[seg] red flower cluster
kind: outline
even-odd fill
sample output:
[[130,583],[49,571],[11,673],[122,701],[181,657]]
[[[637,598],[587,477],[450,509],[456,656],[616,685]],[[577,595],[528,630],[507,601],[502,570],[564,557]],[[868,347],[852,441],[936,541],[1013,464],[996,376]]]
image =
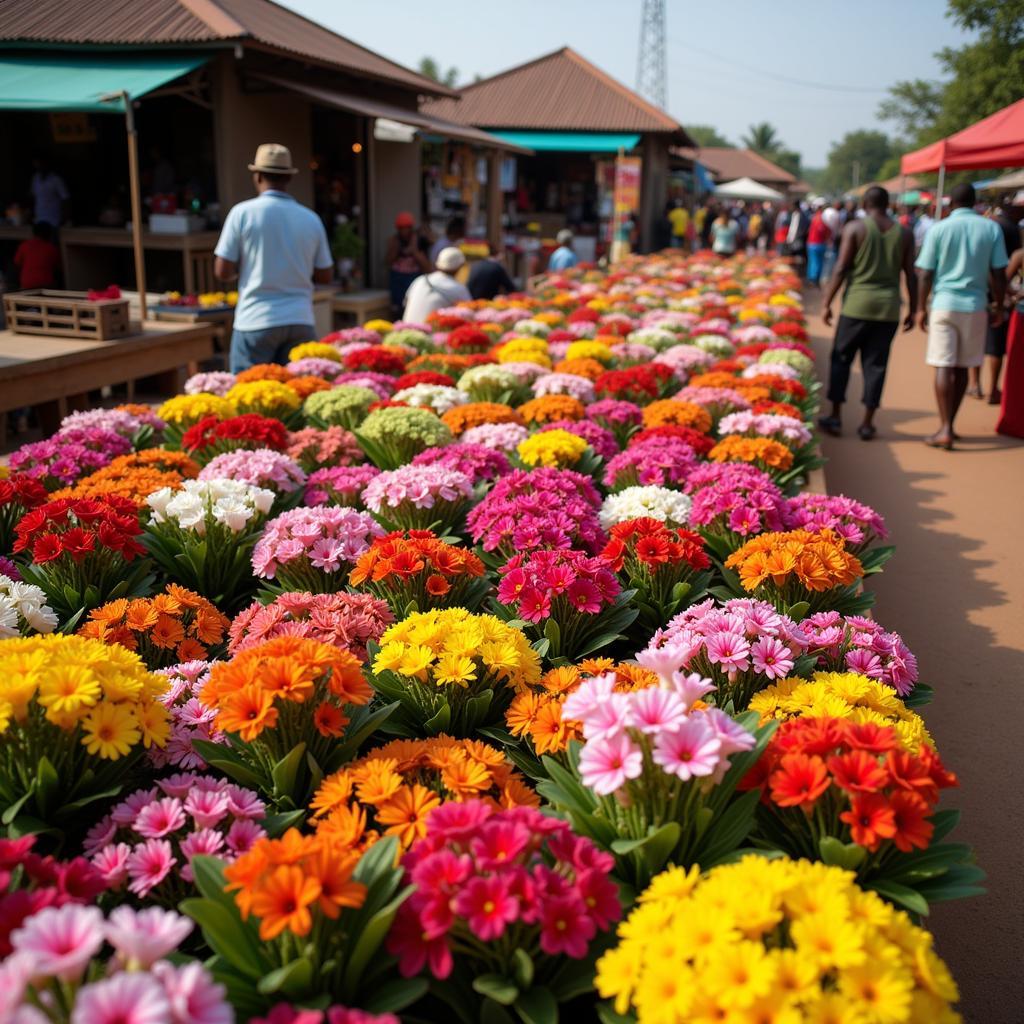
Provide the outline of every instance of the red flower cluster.
[[595,390],[598,397],[621,399],[633,401],[639,404],[644,404],[661,396],[667,387],[674,379],[674,374],[670,367],[660,364],[653,363],[617,370],[610,370],[601,374],[594,382]]
[[53,561],[66,553],[78,564],[92,552],[104,549],[118,553],[128,562],[146,552],[135,538],[141,534],[136,503],[130,500],[112,495],[101,500],[85,499],[59,499],[40,506],[24,515],[18,523],[13,551],[17,553],[31,548],[32,563],[37,565]]
[[756,765],[740,784],[743,789],[762,788],[762,806],[773,809],[782,822],[797,830],[813,829],[813,822],[829,823],[839,839],[861,845],[873,853],[886,841],[902,852],[928,848],[934,827],[929,819],[941,789],[958,785],[956,777],[945,769],[933,747],[922,745],[917,755],[902,749],[894,729],[869,722],[856,724],[843,718],[795,718],[781,725]]
[[789,338],[804,342],[808,341],[808,336],[805,328],[796,323],[785,320],[771,324],[771,331],[778,337]]
[[765,400],[761,400],[753,403],[753,412],[761,414],[772,414],[791,417],[799,420],[803,420],[803,414],[798,408],[788,403]]
[[463,317],[450,313],[443,313],[439,311],[435,311],[428,315],[427,320],[428,324],[442,331],[448,330],[449,331],[456,330],[463,326],[467,325],[467,321]]
[[35,841],[35,836],[26,836],[16,839],[0,839],[0,957],[7,957],[12,951],[10,936],[27,918],[47,907],[58,907],[69,903],[92,904],[107,887],[99,871],[83,857],[61,862],[50,856],[42,857],[32,851]]
[[205,417],[188,429],[182,437],[182,449],[193,455],[201,455],[206,462],[221,453],[237,449],[249,449],[268,448],[277,451],[284,451],[288,443],[288,432],[280,420],[255,414],[244,414],[220,421],[216,416]]
[[[368,406],[368,412],[372,412],[379,409],[392,408],[408,408],[408,403],[389,399],[379,399]],[[434,412],[431,408],[425,411]]]
[[773,393],[788,396],[798,401],[803,399],[808,395],[805,387],[799,380],[789,380],[770,374],[763,374],[747,380],[752,385],[759,385],[769,388]]
[[371,346],[348,353],[344,358],[344,365],[348,371],[365,371],[392,374],[400,374],[404,372],[405,366],[405,361],[397,352],[384,346]]
[[13,543],[15,526],[26,512],[39,506],[47,501],[48,495],[45,487],[36,479],[20,473],[13,473],[8,477],[0,481],[0,552],[10,552]]
[[706,457],[716,443],[714,438],[692,427],[676,424],[664,424],[659,426],[648,428],[638,432],[630,438],[627,447],[631,447],[653,438],[676,438],[682,440],[691,447],[698,456]]
[[492,337],[486,332],[469,324],[458,327],[449,334],[446,340],[447,347],[453,352],[486,352],[492,345]]
[[457,381],[448,374],[427,370],[403,374],[397,379],[394,386],[396,391],[412,387],[418,384],[426,384],[453,387]]
[[587,307],[576,308],[567,318],[569,323],[597,323],[600,319],[600,314],[594,309]]
[[710,560],[704,549],[704,540],[699,534],[682,528],[670,529],[661,521],[647,516],[618,523],[609,530],[610,539],[600,555],[615,572],[620,572],[627,563],[635,561],[655,572],[662,566],[677,566],[684,564],[696,572],[710,567]]

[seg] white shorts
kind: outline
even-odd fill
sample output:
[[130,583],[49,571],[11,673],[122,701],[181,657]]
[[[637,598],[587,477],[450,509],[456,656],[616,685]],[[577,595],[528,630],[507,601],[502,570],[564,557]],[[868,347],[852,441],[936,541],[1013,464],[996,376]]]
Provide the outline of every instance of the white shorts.
[[930,312],[926,356],[927,365],[938,367],[978,367],[982,365],[988,324],[988,313],[984,310],[969,312],[939,310]]

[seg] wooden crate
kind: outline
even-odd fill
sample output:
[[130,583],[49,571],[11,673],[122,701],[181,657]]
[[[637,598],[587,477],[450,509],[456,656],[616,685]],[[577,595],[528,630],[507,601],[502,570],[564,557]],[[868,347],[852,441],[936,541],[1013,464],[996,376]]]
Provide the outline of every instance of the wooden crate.
[[36,289],[4,294],[4,308],[8,329],[15,333],[70,337],[98,340],[113,340],[129,334],[129,304],[127,299],[88,300],[87,293],[46,289]]

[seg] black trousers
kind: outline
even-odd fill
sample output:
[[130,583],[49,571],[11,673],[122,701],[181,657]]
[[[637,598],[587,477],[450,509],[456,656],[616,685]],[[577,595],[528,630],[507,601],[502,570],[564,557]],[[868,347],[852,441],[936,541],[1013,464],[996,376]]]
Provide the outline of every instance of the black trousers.
[[833,345],[831,356],[828,399],[836,404],[845,402],[851,367],[859,351],[864,381],[863,404],[870,409],[879,408],[883,390],[891,344],[898,326],[898,321],[872,321],[840,316]]

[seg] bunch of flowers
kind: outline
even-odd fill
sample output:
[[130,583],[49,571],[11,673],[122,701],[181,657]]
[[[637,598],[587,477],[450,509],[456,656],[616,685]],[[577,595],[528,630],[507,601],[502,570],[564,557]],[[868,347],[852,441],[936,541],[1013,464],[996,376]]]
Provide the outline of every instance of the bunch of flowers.
[[[208,417],[227,419],[237,415],[239,411],[231,400],[224,395],[204,392],[176,395],[163,403],[157,411],[157,415],[168,425],[165,431],[165,444],[172,448],[180,448],[183,436],[188,428]],[[232,376],[232,389],[234,385]]]
[[681,671],[696,672],[715,683],[715,703],[743,711],[758,690],[790,674],[796,668],[809,668],[813,662],[806,658],[809,637],[801,626],[766,602],[743,599],[730,600],[720,605],[709,599],[685,610],[655,631],[646,650],[637,656],[639,662],[653,669],[657,665],[677,661]]
[[276,380],[257,380],[248,382],[236,383],[228,392],[224,399],[232,403],[238,414],[255,414],[279,419],[288,422],[295,418],[303,404],[296,393],[284,383]]
[[164,577],[201,595],[226,612],[232,612],[252,595],[255,588],[249,565],[250,557],[275,498],[272,491],[234,480],[210,479],[184,482],[180,490],[161,489],[147,498],[150,516],[145,535],[146,545]]
[[518,460],[527,467],[541,466],[559,468],[577,467],[584,459],[589,447],[585,439],[562,429],[556,429],[535,433],[523,440],[516,448]]
[[748,437],[764,437],[778,441],[792,448],[800,448],[810,443],[812,439],[811,431],[800,421],[789,417],[745,411],[728,414],[717,424],[720,435],[740,435]]
[[893,688],[900,697],[907,697],[913,690],[918,678],[918,666],[916,658],[897,633],[886,632],[876,620],[851,615],[845,618],[835,611],[816,613],[803,620],[801,627],[808,637],[808,651],[817,657],[817,668],[835,672],[849,671],[878,680]]
[[46,596],[40,588],[0,572],[0,638],[52,633],[58,625],[58,617],[46,603]]
[[280,590],[319,593],[330,593],[343,589],[347,570],[368,547],[374,538],[385,532],[368,513],[340,507],[317,508],[298,508],[285,512],[268,522],[252,553],[252,569],[260,579],[275,580]]
[[371,728],[382,715],[371,716],[364,710],[373,693],[362,672],[361,660],[347,650],[303,636],[283,635],[238,651],[229,662],[215,662],[198,698],[203,706],[216,711],[213,727],[230,735],[231,748],[194,741],[197,750],[206,760],[237,781],[247,780],[276,804],[289,809],[304,806],[318,773],[334,771],[352,755],[351,740],[355,734],[357,743],[368,720]]
[[696,345],[684,343],[677,343],[673,335],[672,341],[657,354],[653,361],[657,364],[669,367],[680,381],[684,381],[693,374],[698,374],[707,370],[714,361],[714,356]]
[[589,404],[586,410],[586,418],[610,431],[615,437],[621,448],[642,423],[642,408],[635,403],[616,399],[602,399]]
[[630,520],[648,518],[656,520],[671,528],[684,526],[688,523],[691,503],[686,495],[668,488],[653,486],[633,486],[610,495],[603,501],[599,515],[601,525],[606,529]]
[[[426,836],[428,815],[434,808],[453,801],[480,800],[493,807],[538,806],[539,800],[520,774],[514,770],[500,750],[478,740],[458,740],[444,735],[422,740],[395,740],[373,751],[325,779],[310,804],[319,834],[331,835],[355,848],[374,842],[379,835],[396,837],[403,850]],[[366,820],[365,830],[357,834],[353,820]]]
[[199,473],[199,465],[182,452],[154,448],[114,458],[108,465],[81,479],[74,486],[53,493],[53,498],[88,498],[101,500],[113,496],[128,500],[141,508],[150,494],[165,487],[177,490],[185,479],[194,479]]
[[427,449],[415,457],[411,464],[415,466],[437,466],[462,473],[469,477],[474,485],[484,481],[491,482],[511,471],[511,467],[508,458],[500,451],[482,444],[468,443],[463,440],[460,443],[440,448]]
[[72,484],[79,479],[108,464],[116,457],[132,451],[132,441],[116,431],[94,427],[64,429],[50,439],[25,444],[10,455],[8,465],[15,472],[36,480],[49,490]]
[[683,485],[689,479],[697,463],[695,452],[685,441],[671,437],[657,437],[632,445],[609,460],[606,465],[602,479],[606,487],[616,492],[631,487],[650,485],[659,486]]
[[801,617],[808,612],[832,610],[856,613],[869,607],[873,599],[871,595],[856,591],[865,570],[858,558],[846,550],[845,541],[835,532],[827,529],[815,532],[804,530],[765,533],[746,542],[726,559],[725,567],[734,570],[741,590],[772,602],[778,609]]
[[[791,856],[836,863],[856,871],[859,884],[887,890],[894,883],[890,898],[919,913],[928,910],[928,900],[918,891],[914,873],[921,859],[913,853],[930,849],[935,831],[934,820],[940,790],[957,785],[956,777],[947,771],[932,746],[922,745],[916,755],[901,750],[894,729],[870,724],[852,724],[844,719],[827,717],[793,719],[780,725],[760,759],[741,784],[741,788],[758,790],[761,798],[755,841]],[[925,892],[933,899],[943,899],[944,863],[926,876]],[[949,853],[939,846],[932,853],[932,861]]]
[[431,371],[419,371],[405,374],[394,380],[394,390],[398,391],[406,388],[410,388],[418,384],[429,384],[453,387],[457,384],[455,378],[448,374]]
[[205,598],[171,583],[164,592],[152,598],[120,599],[91,610],[87,621],[78,630],[78,634],[108,644],[117,644],[137,653],[151,670],[165,668],[175,663],[206,659],[217,653],[225,639],[230,620]]
[[352,430],[365,420],[369,413],[370,406],[381,398],[376,391],[364,386],[349,384],[344,384],[327,391],[314,392],[303,402],[303,414],[308,422],[320,428],[336,427]]
[[229,654],[234,654],[280,636],[296,636],[308,638],[337,647],[354,655],[363,663],[368,659],[368,644],[378,641],[386,628],[395,621],[385,602],[365,594],[336,593],[322,594],[287,592],[265,605],[255,602],[236,616],[230,627]]
[[446,543],[430,530],[411,530],[392,533],[374,540],[367,551],[359,557],[349,577],[351,587],[364,589],[384,601],[395,615],[452,605],[475,611],[489,592],[489,584],[484,578],[484,564],[469,550]]
[[441,418],[442,423],[448,427],[452,435],[458,437],[470,430],[484,425],[501,424],[513,424],[522,425],[525,421],[520,413],[506,404],[488,401],[476,401],[449,410]]
[[460,444],[482,445],[494,450],[507,453],[515,449],[519,443],[529,435],[528,428],[519,424],[510,422],[508,423],[488,423],[466,429],[459,438]]
[[237,373],[235,379],[237,384],[244,384],[254,382],[270,381],[280,383],[285,383],[291,380],[293,376],[285,367],[275,363],[260,363],[252,366]]
[[719,333],[713,333],[701,325],[705,333],[696,333],[690,338],[690,343],[717,358],[727,358],[734,354],[735,348],[728,338]]
[[158,770],[169,766],[188,771],[206,769],[207,764],[192,744],[194,740],[223,744],[227,744],[227,737],[213,726],[215,712],[201,705],[197,697],[208,680],[211,663],[202,659],[176,664],[156,672],[167,679],[167,689],[158,698],[170,715],[170,734],[165,747],[150,749],[148,758],[151,765]]
[[289,362],[296,362],[311,358],[322,359],[337,363],[342,363],[342,357],[338,350],[333,344],[320,341],[308,341],[297,345],[290,349],[288,355]]
[[639,405],[645,405],[656,399],[664,397],[678,386],[672,369],[659,363],[652,363],[644,366],[636,366],[624,369],[606,371],[594,382],[595,392],[598,397],[631,401]]
[[372,659],[373,685],[387,701],[398,701],[402,705],[389,721],[388,727],[402,729],[400,734],[418,736],[446,733],[459,737],[473,737],[480,727],[499,723],[516,690],[540,678],[540,659],[523,632],[491,615],[474,614],[461,607],[413,613],[386,630]]
[[492,338],[488,333],[470,324],[466,324],[457,327],[449,333],[445,339],[445,347],[457,352],[485,352],[492,346]]
[[586,377],[564,372],[551,372],[540,377],[532,384],[532,392],[535,397],[540,397],[556,395],[565,395],[573,398],[585,405],[594,400],[595,395],[593,382]]
[[41,588],[54,612],[66,625],[85,609],[94,608],[108,600],[147,592],[151,578],[144,548],[137,539],[141,534],[137,506],[127,499],[111,496],[104,499],[58,499],[39,506],[24,515],[17,524],[13,552],[22,554],[21,575],[25,581]]
[[622,638],[623,633],[636,617],[637,609],[631,606],[614,573],[602,557],[592,557],[576,550],[540,550],[528,555],[514,555],[500,570],[497,600],[503,607],[502,613],[526,623],[525,633],[543,645],[543,652],[547,658],[570,660],[585,657]]
[[279,501],[293,494],[297,499],[306,482],[306,474],[296,462],[282,452],[266,448],[242,449],[226,452],[213,458],[200,472],[198,479],[202,481],[231,480],[273,492]]
[[214,777],[182,771],[135,792],[117,804],[89,830],[82,847],[107,887],[116,890],[123,887],[140,899],[171,909],[194,893],[192,860],[196,855],[216,856],[229,864],[266,834],[261,824],[266,809],[256,792]]
[[[418,454],[427,448],[440,447],[452,442],[452,432],[446,419],[439,419],[434,413],[424,409],[399,407],[395,408],[382,408],[370,413],[356,433],[357,439],[371,461],[381,469],[396,469],[407,464]],[[473,406],[459,406],[446,413],[446,417]]]
[[781,443],[767,438],[730,435],[721,439],[710,452],[708,457],[711,461],[720,463],[739,462],[755,465],[780,482],[786,479],[794,461],[792,449]]
[[719,557],[724,557],[744,543],[746,538],[767,530],[776,531],[783,529],[786,503],[780,490],[768,475],[755,467],[744,464],[705,464],[695,468],[687,477],[686,486],[692,500],[690,522],[709,540]]
[[585,411],[584,403],[569,395],[552,394],[532,399],[518,407],[517,411],[527,424],[538,425],[561,420],[577,421],[583,418]]
[[889,687],[880,682],[853,672],[815,672],[810,680],[794,676],[782,679],[758,693],[751,701],[750,709],[759,713],[763,720],[774,719],[782,721],[797,718],[818,718],[824,715],[845,719],[855,724],[870,724],[893,727],[901,748],[910,753],[918,753],[923,744],[934,745],[920,717],[903,703]]
[[742,378],[762,380],[766,377],[778,378],[785,381],[798,381],[801,375],[798,370],[782,362],[772,361],[768,362],[759,362],[745,368],[742,373]]
[[52,635],[0,640],[0,798],[6,823],[18,829],[22,816],[58,829],[81,821],[82,808],[116,793],[120,786],[129,781],[144,748],[164,746],[169,732],[167,712],[156,699],[166,686],[163,679],[148,672],[138,656],[117,645],[109,646],[80,636]]
[[551,362],[546,341],[538,338],[517,338],[513,337],[494,352],[498,361],[503,364],[512,363],[532,363],[544,369],[550,369]]
[[[167,959],[191,933],[192,923],[175,913],[154,906],[139,910],[126,906],[117,907],[106,920],[101,909],[71,903],[46,908],[29,918],[11,935],[13,954],[2,964],[5,1017],[24,1024],[121,1024],[233,1024],[234,1011],[223,986],[216,984],[207,969],[196,960],[176,965]],[[106,942],[115,953],[108,959],[98,959]]]
[[589,420],[567,421],[555,421],[540,428],[538,434],[554,431],[563,431],[583,439],[592,450],[595,455],[603,459],[608,459],[619,453],[620,447],[615,436],[612,432]]
[[274,1005],[267,1016],[251,1018],[249,1024],[400,1024],[399,1018],[391,1013],[371,1013],[364,1010],[336,1005],[330,1006],[323,1010],[317,1009],[298,1009],[291,1004],[282,1002]]
[[315,356],[291,361],[284,367],[292,374],[298,376],[306,376],[311,375],[332,382],[345,372],[343,363],[339,360]]
[[617,1014],[634,1013],[639,1024],[673,1021],[724,1020],[813,1022],[859,1020],[904,1024],[920,1021],[959,1022],[960,1016],[951,1008],[958,998],[956,983],[933,949],[932,936],[873,892],[859,890],[850,871],[811,862],[746,856],[737,863],[718,866],[704,876],[675,867],[655,878],[619,931],[620,942],[597,962],[596,988],[602,997],[613,999]]
[[466,474],[437,464],[424,466],[409,464],[396,469],[382,472],[370,480],[363,492],[362,499],[367,508],[388,528],[394,530],[428,530],[436,527],[439,531],[455,530],[463,520],[473,494],[473,481]]
[[634,601],[639,611],[633,632],[646,640],[685,605],[690,604],[705,590],[710,579],[710,560],[705,552],[703,538],[687,529],[672,528],[659,518],[640,517],[627,520],[609,528],[610,539],[600,556],[618,576],[623,588],[635,591]]
[[602,341],[588,340],[572,341],[566,353],[566,359],[592,359],[607,366],[613,362],[613,354],[609,345]]
[[712,418],[713,423],[717,426],[725,416],[737,412],[750,411],[752,402],[732,386],[699,386],[691,385],[681,389],[675,396],[679,400],[691,402],[700,405],[708,411]]
[[814,362],[810,355],[796,348],[783,348],[771,347],[760,355],[758,362],[762,364],[781,364],[797,370],[801,378],[807,380],[813,379],[815,371]]
[[354,372],[365,371],[399,375],[405,371],[406,359],[392,347],[376,346],[362,346],[350,352],[344,356],[344,364],[347,370]]
[[189,377],[184,386],[184,393],[188,395],[206,394],[223,397],[235,382],[235,375],[225,371],[212,371],[210,372],[200,372]]
[[367,371],[361,372],[344,372],[333,378],[335,385],[347,385],[363,387],[375,392],[380,399],[387,399],[392,395],[395,389],[395,378],[389,374]]
[[337,426],[331,426],[324,429],[309,427],[288,434],[287,441],[286,454],[298,463],[308,473],[321,468],[353,465],[362,462],[365,456],[354,435],[349,431]]
[[320,469],[310,474],[307,480],[304,499],[304,505],[311,506],[335,505],[354,507],[358,508],[362,506],[362,493],[368,483],[381,473],[376,467],[367,465],[358,466],[339,466]]
[[147,406],[132,405],[115,407],[111,409],[101,408],[73,412],[62,419],[59,433],[63,435],[66,431],[83,428],[90,428],[113,431],[129,439],[136,450],[147,447],[151,444],[159,442],[166,424]]
[[473,508],[467,517],[467,527],[474,542],[502,561],[516,554],[542,549],[577,548],[595,554],[607,541],[597,516],[601,499],[591,479],[571,470],[541,468],[529,471],[515,470],[498,481],[484,499]]
[[403,403],[410,406],[428,408],[440,415],[459,405],[469,404],[470,398],[465,392],[454,387],[430,383],[419,383],[396,391],[392,397],[395,402]]
[[632,341],[623,341],[612,345],[611,350],[619,368],[642,364],[649,364],[657,354],[657,350],[651,346],[640,342]]
[[472,367],[466,370],[460,375],[456,386],[460,391],[465,393],[473,403],[498,403],[525,399],[527,393],[518,376],[507,368],[497,364]]
[[[589,976],[591,949],[599,933],[607,932],[621,915],[617,886],[610,876],[613,858],[599,851],[590,840],[573,833],[569,826],[526,806],[497,811],[479,799],[439,807],[429,816],[426,836],[413,845],[402,861],[415,886],[413,896],[400,907],[387,949],[398,956],[400,972],[408,978],[428,968],[435,981],[440,997],[447,1002],[481,976],[502,986],[501,1002],[549,1006],[554,1020],[558,1005],[578,994],[579,988],[565,979],[564,960],[589,961],[580,977]],[[498,987],[478,986],[476,990],[498,994]]]
[[187,430],[182,439],[182,447],[199,465],[205,465],[216,456],[237,449],[271,449],[282,452],[288,443],[288,434],[279,420],[254,414],[248,414],[223,420],[213,416],[205,418]]
[[875,543],[888,537],[888,531],[881,515],[869,506],[842,495],[828,495],[801,493],[787,500],[784,512],[785,528],[814,530],[831,529],[845,540],[848,548],[869,564],[872,571],[876,571],[892,552],[891,548],[870,550]]
[[670,425],[689,427],[701,433],[709,433],[712,427],[712,418],[709,412],[698,404],[676,398],[656,400],[646,406],[642,413],[643,425],[648,428]]
[[332,382],[324,378],[309,374],[293,377],[286,382],[286,386],[290,389],[303,401],[314,393],[330,390],[333,386]]
[[20,473],[12,473],[0,480],[0,550],[7,552],[11,551],[15,538],[15,528],[19,520],[29,511],[47,502],[48,496],[46,488],[37,479]]

